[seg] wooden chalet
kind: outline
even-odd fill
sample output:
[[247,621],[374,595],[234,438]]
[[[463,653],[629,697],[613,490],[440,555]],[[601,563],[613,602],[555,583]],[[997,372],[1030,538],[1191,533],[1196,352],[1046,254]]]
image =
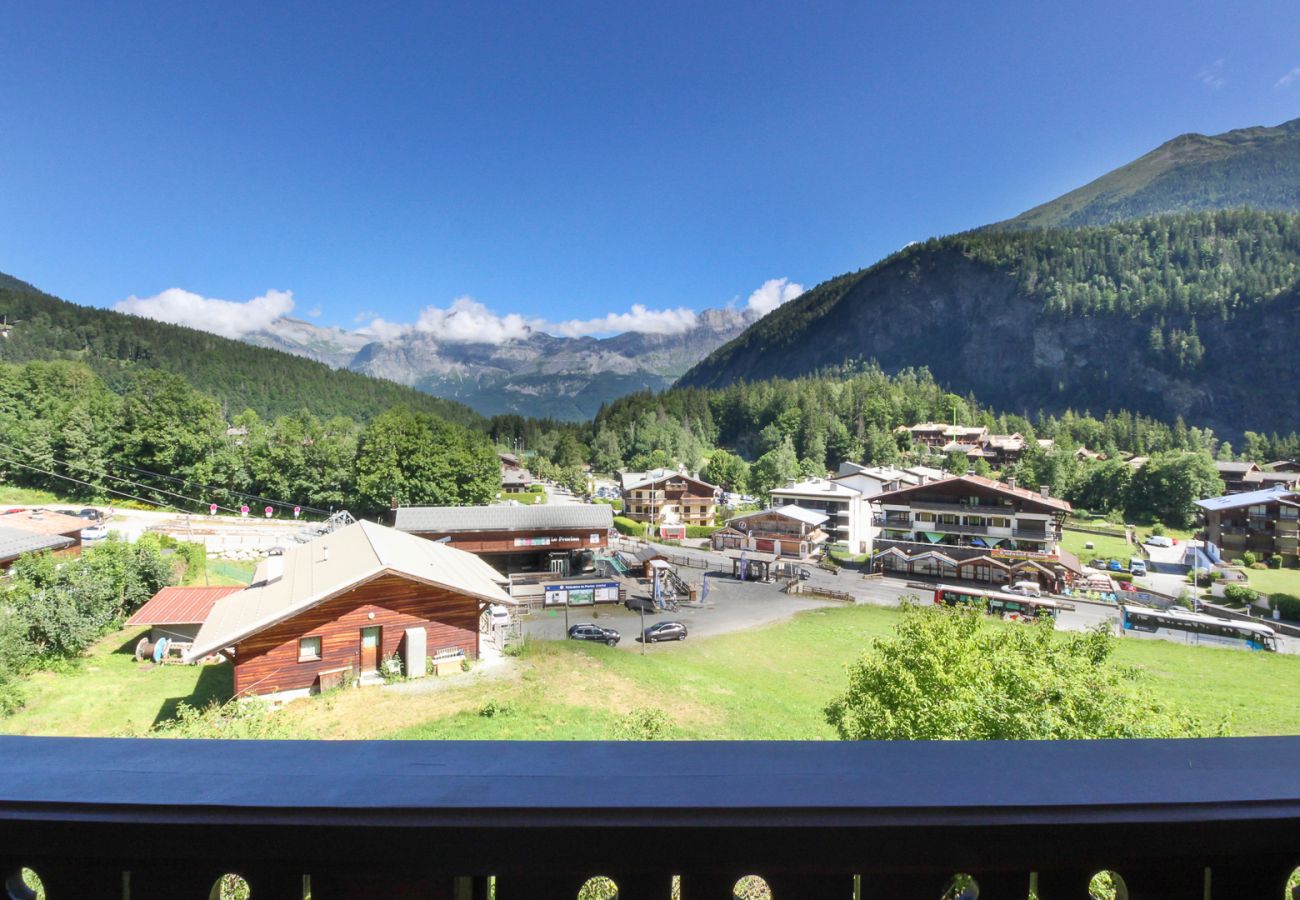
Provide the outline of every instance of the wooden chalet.
[[726,528],[714,533],[712,543],[715,550],[736,549],[748,549],[798,559],[807,559],[827,538],[827,533],[821,529],[830,517],[825,513],[806,509],[789,503],[782,507],[754,512],[731,518]]
[[478,658],[479,619],[489,604],[516,605],[503,587],[505,578],[473,554],[367,522],[359,522],[269,559],[249,587],[218,600],[185,656],[190,663],[220,652],[234,665],[235,694],[297,696],[342,682],[349,674],[375,680],[386,658],[399,656],[409,677],[424,676],[428,657]]
[[716,486],[672,470],[662,469],[646,473],[622,473],[624,516],[638,522],[645,522],[707,526],[714,523],[720,489]]
[[0,527],[11,528],[33,534],[66,539],[69,543],[57,549],[61,554],[74,555],[79,554],[82,543],[81,532],[88,524],[86,520],[79,517],[41,509],[25,509],[0,516]]
[[79,552],[79,546],[72,539],[59,535],[49,535],[16,528],[6,527],[0,524],[0,571],[7,570],[22,556],[31,553],[50,552],[58,555]]
[[192,644],[216,603],[221,599],[244,589],[238,586],[216,587],[165,587],[157,593],[129,618],[126,623],[128,627],[150,626],[150,642],[156,642],[163,638],[181,643]]

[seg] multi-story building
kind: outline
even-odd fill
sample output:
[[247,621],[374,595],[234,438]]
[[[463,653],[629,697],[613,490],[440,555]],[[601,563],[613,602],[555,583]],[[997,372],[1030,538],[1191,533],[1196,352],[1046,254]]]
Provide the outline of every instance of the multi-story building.
[[1263,490],[1253,491],[1194,501],[1202,517],[1205,539],[1219,547],[1223,556],[1237,559],[1247,550],[1261,557],[1282,556],[1285,565],[1296,565],[1298,541],[1300,534],[1300,493],[1287,488],[1274,487]]
[[874,522],[878,532],[874,563],[880,570],[919,576],[998,583],[1032,578],[1049,590],[1059,590],[1082,572],[1077,559],[1060,546],[1060,528],[1071,507],[1069,503],[1050,496],[1046,490],[1034,492],[974,475],[962,475],[888,491],[874,498],[877,510]]
[[623,515],[636,521],[673,525],[714,525],[720,488],[670,469],[659,469],[644,473],[628,472],[620,473],[624,506]]
[[792,504],[787,506],[743,514],[728,521],[727,526],[711,535],[714,550],[724,551],[730,549],[748,550],[796,559],[807,559],[827,537],[821,527],[829,520],[827,514],[810,510]]
[[809,478],[799,482],[791,482],[784,487],[771,490],[769,494],[773,506],[791,505],[827,515],[829,519],[823,527],[832,543],[844,544],[853,554],[871,554],[873,538],[870,505],[866,495],[860,490],[831,478]]

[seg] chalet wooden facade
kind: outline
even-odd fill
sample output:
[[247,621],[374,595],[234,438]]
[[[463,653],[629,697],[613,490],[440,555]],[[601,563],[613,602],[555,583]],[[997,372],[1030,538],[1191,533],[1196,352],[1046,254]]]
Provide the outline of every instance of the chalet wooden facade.
[[542,504],[534,506],[499,505],[479,507],[399,507],[394,513],[395,529],[432,541],[437,541],[479,556],[503,573],[550,571],[560,575],[578,574],[591,570],[593,554],[606,552],[613,523],[612,507],[604,504],[562,506]]
[[638,522],[707,526],[714,524],[720,490],[717,486],[671,470],[659,470],[647,473],[623,473],[623,485],[624,516]]
[[502,587],[505,578],[471,554],[362,521],[287,552],[274,570],[259,570],[252,586],[218,600],[185,658],[192,662],[220,652],[233,664],[235,695],[299,695],[340,682],[347,676],[376,676],[389,656],[399,658],[408,677],[424,676],[426,658],[445,652],[473,660],[479,656],[479,618],[489,603],[514,604]]
[[793,504],[788,506],[749,513],[729,520],[727,527],[713,534],[711,539],[714,550],[740,549],[757,551],[795,559],[807,559],[828,538],[822,527],[829,519],[828,514],[807,510]]

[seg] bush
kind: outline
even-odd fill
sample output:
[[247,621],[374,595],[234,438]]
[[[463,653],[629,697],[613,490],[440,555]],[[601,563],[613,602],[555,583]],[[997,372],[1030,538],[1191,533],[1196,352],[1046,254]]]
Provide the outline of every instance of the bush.
[[710,526],[688,525],[686,531],[687,538],[706,538],[711,536],[715,531],[719,530],[719,526]]
[[1270,607],[1279,611],[1282,618],[1293,621],[1300,621],[1300,597],[1283,593],[1275,593],[1270,596]]
[[1269,567],[1275,569],[1279,569],[1283,566],[1284,559],[1281,554],[1275,553],[1268,559]]
[[1109,572],[1110,576],[1117,582],[1132,582],[1133,578],[1132,574],[1128,572]]
[[1257,555],[1253,552],[1248,550],[1242,553],[1241,560],[1242,564],[1247,567],[1253,567],[1258,559]]
[[616,722],[613,728],[615,740],[633,740],[642,741],[663,739],[670,723],[667,715],[662,709],[655,707],[639,707],[632,710]]
[[545,494],[545,486],[541,484],[533,484],[529,486],[528,492],[533,493]]
[[1258,593],[1245,585],[1230,584],[1224,588],[1224,597],[1229,603],[1250,606],[1258,599]]
[[645,532],[645,525],[623,516],[615,516],[613,520],[614,526],[619,533],[628,536],[644,536]]
[[1157,521],[1152,524],[1150,530],[1150,535],[1155,536],[1164,536],[1166,532],[1165,526],[1161,522]]
[[621,512],[624,508],[624,504],[622,499],[614,498],[595,498],[594,501],[597,504],[610,505],[615,512]]
[[491,718],[508,715],[513,713],[513,708],[509,702],[491,699],[481,704],[476,713],[481,717]]

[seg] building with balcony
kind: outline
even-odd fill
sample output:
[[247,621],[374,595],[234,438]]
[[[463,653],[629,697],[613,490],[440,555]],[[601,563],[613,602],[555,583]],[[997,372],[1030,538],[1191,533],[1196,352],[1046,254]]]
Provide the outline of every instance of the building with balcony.
[[827,514],[810,510],[792,504],[783,507],[757,511],[732,518],[725,527],[711,535],[713,549],[721,551],[735,549],[777,554],[780,558],[807,559],[828,537],[822,526],[830,519]]
[[854,554],[867,554],[871,552],[873,537],[870,502],[863,492],[836,479],[826,478],[810,478],[769,491],[773,507],[796,506],[805,510],[826,515],[828,520],[821,526],[826,533],[829,542],[841,544]]
[[1047,588],[1059,588],[1080,569],[1076,558],[1060,549],[1061,524],[1071,509],[1070,503],[1050,496],[1046,488],[1036,492],[974,475],[963,475],[894,490],[874,497],[879,551],[874,559],[881,569],[967,580],[1001,582],[1023,576],[1036,578]]
[[1262,558],[1281,555],[1284,565],[1296,565],[1300,530],[1300,493],[1281,486],[1195,501],[1202,521],[1205,539],[1219,547],[1223,556],[1235,559],[1248,550]]
[[507,579],[472,554],[363,520],[264,561],[249,587],[216,600],[185,655],[186,662],[198,662],[213,654],[226,655],[234,669],[234,696],[261,695],[298,696],[357,677],[379,679],[379,667],[391,656],[401,657],[404,671],[417,678],[425,674],[425,659],[436,654],[456,652],[461,658],[478,658],[480,616],[489,604],[516,605],[503,587]]
[[720,490],[717,486],[670,469],[660,469],[647,472],[620,472],[624,507],[623,516],[638,522],[648,522],[656,524],[709,526],[714,524]]
[[466,507],[399,507],[394,512],[394,527],[398,530],[475,554],[504,574],[552,572],[560,576],[590,570],[593,555],[607,550],[609,533],[613,526],[613,509],[606,504],[538,505],[501,505]]
[[498,454],[500,465],[503,489],[507,491],[523,491],[528,490],[534,480],[528,469],[524,467],[519,458],[514,454],[502,452]]

